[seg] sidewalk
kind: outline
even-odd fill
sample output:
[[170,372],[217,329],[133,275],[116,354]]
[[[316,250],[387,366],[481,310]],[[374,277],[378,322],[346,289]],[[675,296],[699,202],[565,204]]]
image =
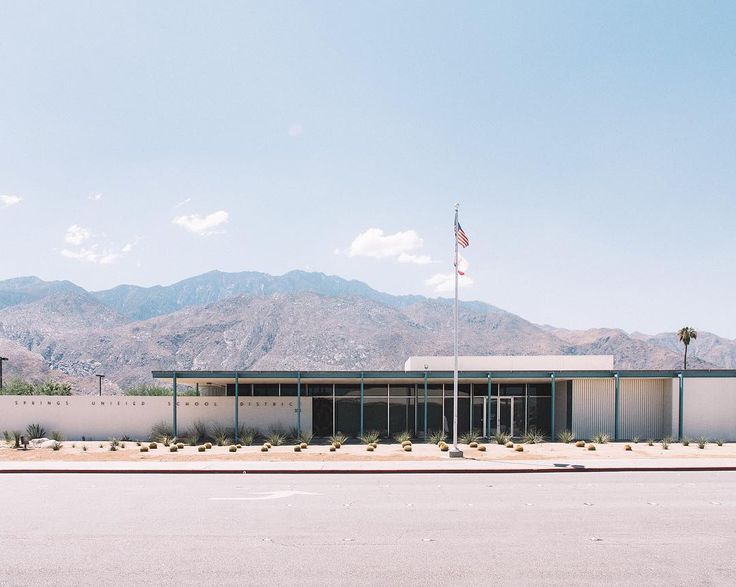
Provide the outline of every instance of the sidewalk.
[[617,460],[609,459],[599,462],[554,462],[547,460],[531,460],[481,461],[470,459],[451,459],[446,460],[405,462],[391,461],[280,462],[272,461],[231,463],[218,461],[160,462],[62,461],[36,461],[30,462],[0,461],[0,474],[50,473],[151,474],[385,474],[522,473],[621,472],[672,471],[736,471],[736,460],[719,458],[679,459],[635,459]]

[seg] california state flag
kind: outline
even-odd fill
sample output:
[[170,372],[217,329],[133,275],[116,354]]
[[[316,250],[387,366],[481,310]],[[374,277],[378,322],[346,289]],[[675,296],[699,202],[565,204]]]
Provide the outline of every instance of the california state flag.
[[457,271],[459,275],[464,276],[469,266],[468,262],[463,256],[458,253],[458,258]]

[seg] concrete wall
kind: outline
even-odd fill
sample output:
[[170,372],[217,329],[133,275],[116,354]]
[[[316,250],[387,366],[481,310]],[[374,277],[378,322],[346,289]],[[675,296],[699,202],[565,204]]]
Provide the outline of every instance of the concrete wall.
[[[691,437],[704,436],[712,440],[721,438],[726,441],[736,441],[736,378],[684,378],[684,435]],[[674,397],[679,399],[679,383],[674,379],[673,384]],[[677,412],[679,401],[675,399],[675,434],[677,430]]]
[[[52,431],[59,431],[68,439],[78,439],[84,436],[89,439],[105,439],[126,435],[132,438],[147,438],[154,424],[161,422],[171,423],[173,410],[171,397],[146,397],[124,396],[119,397],[75,396],[0,396],[0,430],[14,430],[23,431],[31,423],[42,424],[49,435]],[[251,397],[239,398],[239,423],[263,431],[276,427],[286,430],[296,426],[296,413],[297,397]],[[179,398],[177,405],[178,432],[181,436],[195,421],[201,420],[207,423],[232,427],[234,423],[234,397],[191,397]],[[302,398],[302,429],[310,432],[312,425],[312,398]]]
[[566,419],[567,417],[567,392],[570,382],[566,381],[557,381],[555,388],[555,435],[556,435],[563,430],[567,429]]
[[620,439],[631,439],[636,436],[642,439],[660,439],[669,434],[666,430],[670,428],[669,414],[665,410],[666,403],[665,399],[670,391],[670,379],[638,379],[620,378]]

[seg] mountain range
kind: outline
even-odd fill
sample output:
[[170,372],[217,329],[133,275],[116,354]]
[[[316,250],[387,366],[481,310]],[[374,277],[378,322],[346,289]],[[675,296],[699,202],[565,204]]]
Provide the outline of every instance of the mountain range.
[[[105,373],[106,393],[115,393],[138,384],[151,383],[152,369],[402,369],[406,357],[414,355],[452,354],[452,300],[415,295],[396,296],[380,292],[361,282],[313,272],[294,271],[278,276],[255,272],[228,273],[213,271],[166,286],[141,287],[124,284],[105,291],[88,291],[68,281],[45,281],[33,276],[0,281],[0,355],[8,357],[4,375],[38,381],[48,379],[71,383],[76,394],[96,392],[96,373]],[[681,366],[683,349],[674,333],[650,335],[614,329],[569,330],[535,323],[483,302],[460,302],[460,354],[613,354],[617,368],[676,368]],[[701,331],[688,352],[689,368],[736,368],[736,341]]]

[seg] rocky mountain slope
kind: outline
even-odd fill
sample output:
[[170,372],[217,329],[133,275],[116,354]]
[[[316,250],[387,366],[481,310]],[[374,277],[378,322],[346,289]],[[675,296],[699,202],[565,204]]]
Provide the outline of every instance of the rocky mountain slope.
[[[105,372],[107,392],[115,392],[137,384],[151,382],[151,369],[401,369],[407,356],[452,353],[452,305],[450,300],[384,294],[362,283],[316,273],[294,272],[278,277],[252,272],[234,274],[212,272],[171,285],[146,288],[123,286],[102,292],[88,292],[68,282],[45,282],[31,277],[0,282],[0,353],[11,358],[6,364],[6,377],[20,376],[36,380],[50,378],[72,382],[76,392],[87,393],[96,391],[95,373]],[[673,334],[649,336],[610,329],[576,331],[536,325],[508,312],[478,301],[460,304],[461,354],[613,354],[619,368],[675,368],[681,365],[682,348]],[[703,332],[690,348],[689,367],[736,367],[736,342]]]

